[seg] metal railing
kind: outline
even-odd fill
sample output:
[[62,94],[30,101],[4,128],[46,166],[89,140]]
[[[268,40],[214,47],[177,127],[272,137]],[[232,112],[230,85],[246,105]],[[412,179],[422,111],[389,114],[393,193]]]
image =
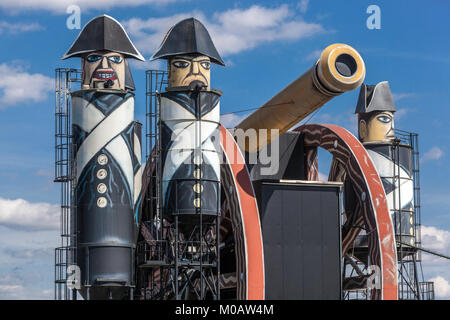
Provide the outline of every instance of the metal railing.
[[[398,181],[399,195],[401,194],[401,182],[399,157],[399,144],[405,145],[411,148],[411,152],[410,175],[413,181],[413,238],[414,246],[409,241],[405,240],[402,234],[396,236],[397,242],[398,262],[399,292],[399,299],[408,300],[425,300],[434,299],[434,288],[432,283],[422,281],[424,279],[421,261],[421,248],[422,244],[421,237],[421,210],[420,187],[419,151],[418,134],[397,129],[395,129],[395,133],[396,141],[393,146],[394,168],[398,169],[394,178]],[[402,213],[402,208],[394,208],[394,210]],[[400,217],[400,229],[402,229],[402,220]],[[394,203],[397,203],[394,198]],[[394,222],[397,226],[397,221]],[[401,207],[400,198],[399,203]]]

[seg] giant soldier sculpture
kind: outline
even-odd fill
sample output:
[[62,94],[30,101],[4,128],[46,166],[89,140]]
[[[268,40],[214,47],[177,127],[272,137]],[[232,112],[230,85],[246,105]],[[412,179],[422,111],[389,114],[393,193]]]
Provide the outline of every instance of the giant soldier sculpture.
[[[216,49],[206,28],[197,19],[189,18],[178,23],[169,30],[160,47],[151,59],[166,59],[168,64],[168,86],[165,92],[160,94],[161,126],[162,210],[163,218],[174,226],[173,230],[178,230],[176,238],[182,242],[175,244],[175,268],[177,273],[184,276],[176,279],[175,294],[177,299],[185,296],[190,289],[198,293],[198,299],[205,299],[206,287],[217,289],[212,294],[215,299],[219,298],[217,285],[212,284],[206,285],[203,281],[217,281],[218,275],[218,239],[205,244],[206,234],[210,229],[218,238],[217,230],[220,212],[220,135],[219,131],[220,111],[220,91],[211,89],[210,76],[211,63],[225,65]],[[188,285],[195,283],[194,278],[199,282],[199,288],[195,290]],[[188,262],[188,266],[182,267]]]
[[194,224],[199,213],[206,216],[219,214],[220,180],[220,162],[218,149],[219,137],[220,105],[220,92],[216,90],[210,90],[210,66],[211,62],[224,65],[205,27],[197,19],[191,18],[182,21],[175,25],[169,32],[158,51],[153,55],[152,59],[168,59],[168,86],[167,91],[161,94],[162,147],[162,189],[163,211],[169,220],[171,215],[191,215],[184,220],[188,225],[191,220]]
[[394,115],[396,109],[389,85],[386,80],[375,85],[362,84],[358,101],[355,112],[358,114],[358,130],[359,138],[368,152],[380,176],[387,197],[388,205],[396,230],[396,234],[409,244],[413,245],[414,241],[413,237],[414,233],[414,194],[411,164],[412,156],[410,147],[401,144],[395,139],[394,132]]
[[80,57],[82,61],[82,89],[72,93],[74,160],[76,171],[75,205],[76,209],[76,229],[77,263],[81,272],[81,295],[87,299],[120,299],[132,295],[134,266],[134,255],[138,221],[135,211],[139,199],[141,184],[141,127],[139,123],[134,122],[134,84],[126,58],[145,60],[132,43],[122,26],[113,18],[103,15],[89,21],[62,59]]

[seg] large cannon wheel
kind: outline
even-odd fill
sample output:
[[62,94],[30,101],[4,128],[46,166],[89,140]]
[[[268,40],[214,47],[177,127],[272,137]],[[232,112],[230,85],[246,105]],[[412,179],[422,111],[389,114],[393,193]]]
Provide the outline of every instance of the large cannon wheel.
[[[221,188],[222,210],[220,226],[221,268],[220,282],[221,292],[221,299],[230,299],[247,300],[264,299],[264,268],[262,234],[257,204],[251,180],[242,153],[233,137],[222,125],[220,129],[221,147],[223,152],[224,160],[221,166]],[[137,279],[138,283],[138,294],[141,299],[172,299],[173,297],[170,292],[173,280],[170,273],[169,268],[155,267],[145,272],[138,267]],[[155,166],[149,160],[143,174],[143,199],[148,199],[142,203],[138,210],[138,216],[140,221],[152,221],[151,212],[155,212],[154,208],[156,199],[154,184]],[[141,223],[140,233],[138,237],[138,255],[140,247],[145,249],[144,255],[149,253],[162,258],[164,254],[170,254],[170,250],[163,252],[155,246],[157,243],[154,235],[156,231],[146,223]],[[169,231],[164,234],[166,238],[173,238]],[[212,237],[216,237],[215,230],[211,230]]]
[[[302,134],[304,140],[306,164],[306,175],[308,180],[318,180],[318,171],[317,148],[323,148],[333,155],[328,180],[343,182],[345,191],[344,197],[345,201],[344,223],[342,227],[342,255],[344,259],[344,265],[352,271],[346,273],[344,268],[343,283],[345,291],[364,289],[366,293],[366,297],[373,300],[386,299],[397,299],[398,295],[397,274],[397,259],[393,224],[387,206],[386,196],[380,178],[370,157],[360,142],[349,132],[344,128],[334,125],[307,124],[294,129]],[[367,243],[363,250],[355,251],[355,247],[362,247],[356,243],[361,233],[366,235]]]

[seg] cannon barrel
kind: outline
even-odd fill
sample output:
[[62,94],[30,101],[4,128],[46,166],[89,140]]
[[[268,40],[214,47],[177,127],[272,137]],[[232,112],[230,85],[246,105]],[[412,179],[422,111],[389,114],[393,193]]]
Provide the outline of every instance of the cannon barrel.
[[[323,51],[320,57],[311,68],[237,125],[236,129],[246,130],[251,129],[278,129],[280,136],[334,97],[348,91],[358,88],[363,82],[365,75],[365,68],[364,61],[356,50],[345,44],[332,44]],[[241,140],[246,144],[239,146],[247,152],[256,152],[272,141],[269,133],[266,141],[258,141],[256,145],[249,144],[247,139]]]

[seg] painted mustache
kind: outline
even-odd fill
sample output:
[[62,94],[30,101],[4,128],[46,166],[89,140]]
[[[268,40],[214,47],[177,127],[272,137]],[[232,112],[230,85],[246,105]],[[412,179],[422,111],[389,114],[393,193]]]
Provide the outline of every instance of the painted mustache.
[[190,75],[186,76],[184,80],[183,81],[183,85],[188,86],[191,82],[195,81],[199,81],[203,83],[203,84],[207,86],[208,85],[208,81],[207,80],[203,75],[199,74],[200,75]]
[[115,72],[111,70],[98,70],[93,74],[93,78],[104,81],[112,80],[113,81],[117,79],[117,76]]

